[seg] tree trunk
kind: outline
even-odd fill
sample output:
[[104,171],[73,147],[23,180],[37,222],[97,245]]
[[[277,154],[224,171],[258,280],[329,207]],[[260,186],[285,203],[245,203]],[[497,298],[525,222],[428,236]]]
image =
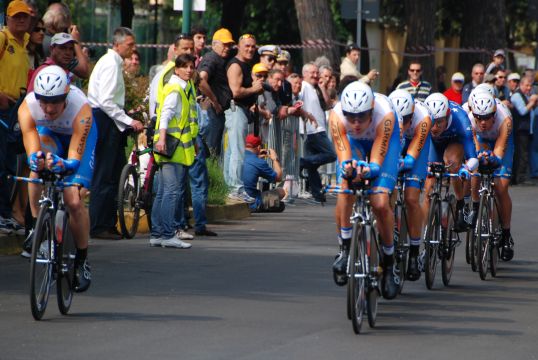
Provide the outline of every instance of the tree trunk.
[[470,74],[473,65],[477,62],[481,62],[486,66],[491,61],[493,50],[506,47],[506,32],[504,19],[506,11],[505,0],[475,0],[468,1],[463,15],[461,45],[462,48],[476,48],[488,50],[490,52],[460,53],[459,66],[462,71],[468,75]]
[[132,29],[132,22],[134,15],[134,7],[133,0],[121,0],[121,25],[122,27],[126,27]]
[[[404,4],[405,18],[405,22],[407,25],[407,38],[405,52],[418,55],[430,52],[434,46],[435,20],[435,15],[437,8],[437,2],[430,0],[405,0]],[[404,57],[402,67],[405,79],[407,76],[407,71],[409,64],[412,60],[417,60],[421,63],[423,71],[422,74],[422,79],[431,83],[435,88],[435,62],[434,53],[428,56]]]
[[[295,5],[298,21],[301,38],[303,42],[307,40],[327,40],[332,41],[336,39],[336,33],[328,0],[295,0]],[[333,67],[338,68],[340,61],[340,50],[337,45],[326,48],[322,47],[318,48],[315,47],[303,49],[303,58],[305,63],[314,60],[318,57],[324,55],[328,57]]]
[[246,0],[222,0],[222,7],[221,26],[228,29],[233,35],[234,39],[238,39],[241,34],[242,36],[241,29],[245,10]]

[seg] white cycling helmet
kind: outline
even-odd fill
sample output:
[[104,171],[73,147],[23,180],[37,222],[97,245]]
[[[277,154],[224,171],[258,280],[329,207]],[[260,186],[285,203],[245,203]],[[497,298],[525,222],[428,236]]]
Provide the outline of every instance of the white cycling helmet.
[[483,83],[476,86],[471,93],[471,94],[476,91],[486,91],[490,93],[493,97],[495,97],[495,93],[494,89],[492,85],[485,83]]
[[450,110],[448,100],[443,94],[439,93],[433,93],[426,98],[424,102],[432,114],[435,120],[445,117],[449,116]]
[[397,89],[390,94],[389,97],[394,107],[400,116],[405,119],[407,117],[413,114],[414,110],[414,103],[413,99],[411,95],[407,90]]
[[34,92],[36,99],[40,100],[40,99],[48,101],[59,101],[65,99],[69,91],[69,79],[64,69],[56,65],[50,65],[40,70],[36,76],[34,82]]
[[341,98],[341,102],[342,110],[346,115],[346,113],[353,114],[358,114],[373,109],[374,103],[374,96],[370,86],[362,82],[358,81],[354,81],[345,87],[342,93]]
[[473,115],[483,117],[489,117],[496,112],[496,103],[495,98],[488,92],[483,90],[479,90],[471,93],[469,100],[469,105]]

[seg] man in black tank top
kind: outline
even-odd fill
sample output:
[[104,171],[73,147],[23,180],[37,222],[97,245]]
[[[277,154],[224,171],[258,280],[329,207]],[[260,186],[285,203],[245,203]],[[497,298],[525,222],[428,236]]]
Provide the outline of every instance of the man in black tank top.
[[245,153],[245,139],[247,132],[247,128],[250,109],[255,103],[258,95],[263,92],[263,79],[258,79],[253,81],[251,74],[252,62],[256,49],[256,40],[253,35],[247,34],[239,37],[238,48],[238,54],[230,60],[227,66],[227,73],[228,83],[232,93],[233,99],[230,108],[225,111],[226,122],[225,125],[228,136],[228,147],[226,150],[224,162],[224,177],[226,182],[232,189],[229,196],[234,199],[250,202],[254,200],[245,193],[242,181],[242,170]]

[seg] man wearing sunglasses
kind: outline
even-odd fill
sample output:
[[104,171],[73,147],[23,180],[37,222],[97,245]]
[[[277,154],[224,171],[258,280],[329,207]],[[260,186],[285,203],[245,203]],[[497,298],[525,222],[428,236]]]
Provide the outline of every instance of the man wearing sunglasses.
[[[463,211],[464,205],[464,191],[462,178],[466,180],[470,180],[470,173],[476,169],[478,164],[472,129],[466,112],[457,104],[449,100],[442,93],[434,93],[427,97],[425,103],[433,117],[434,123],[431,129],[431,140],[428,162],[443,162],[449,166],[448,171],[454,174],[458,173],[461,177],[451,178],[451,183],[456,198],[457,220],[454,229],[458,232],[466,231],[469,225],[465,219]],[[425,184],[425,194],[429,194],[434,182],[434,178],[427,177]],[[423,217],[427,214],[430,203],[429,197],[425,195],[423,203]]]
[[278,56],[280,52],[280,48],[274,45],[264,45],[258,49],[258,53],[260,56],[260,63],[264,64],[267,68],[268,70],[272,70],[276,63],[277,59]]
[[[512,207],[512,202],[508,190],[511,175],[514,150],[512,127],[512,119],[509,111],[502,103],[498,103],[488,91],[474,91],[469,98],[470,111],[469,118],[476,136],[476,146],[478,153],[479,164],[482,167],[495,169],[495,190],[498,201],[503,225],[501,243],[501,258],[505,261],[512,260],[514,253],[514,242],[510,230]],[[472,186],[473,213],[477,214],[479,205],[479,190],[480,178],[472,177]],[[473,226],[477,218],[475,214],[473,220]]]
[[422,70],[422,66],[419,62],[415,60],[409,64],[408,73],[408,80],[401,83],[396,88],[408,91],[413,97],[414,99],[419,101],[423,101],[430,95],[432,88],[431,84],[427,81],[421,80]]
[[432,118],[429,110],[422,102],[414,101],[411,95],[406,90],[395,90],[388,96],[402,121],[401,126],[403,133],[403,146],[399,163],[399,172],[405,173],[405,192],[404,196],[407,210],[410,243],[408,267],[406,274],[408,280],[415,281],[419,279],[421,273],[418,266],[418,259],[423,219],[419,201],[422,187],[427,174],[427,164],[431,139],[430,131],[432,124]]
[[[359,81],[351,82],[344,90],[340,100],[329,114],[329,122],[338,158],[338,182],[343,189],[348,189],[349,181],[356,182],[367,179],[371,182],[372,193],[369,198],[377,223],[377,229],[382,240],[383,262],[384,267],[381,287],[383,296],[388,299],[394,299],[398,293],[397,276],[394,271],[394,249],[393,240],[394,214],[390,205],[389,196],[395,185],[398,169],[398,162],[400,151],[400,133],[398,121],[391,102],[386,96],[373,92],[367,84]],[[341,248],[333,265],[334,279],[340,287],[347,283],[346,271],[350,245],[352,228],[350,218],[355,198],[347,194],[338,194],[335,213],[338,235]]]

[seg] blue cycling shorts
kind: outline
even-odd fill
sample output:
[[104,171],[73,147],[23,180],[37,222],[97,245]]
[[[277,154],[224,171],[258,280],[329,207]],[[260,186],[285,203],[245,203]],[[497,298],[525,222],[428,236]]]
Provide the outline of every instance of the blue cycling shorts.
[[[387,153],[381,166],[380,174],[377,178],[373,179],[372,188],[381,188],[377,190],[389,193],[394,189],[397,180],[398,170],[398,161],[400,154],[401,146],[399,134],[399,127],[396,126],[390,139]],[[363,141],[352,138],[348,136],[348,138],[351,148],[353,160],[365,160],[367,156],[369,156],[373,143],[372,141]],[[339,161],[337,164],[337,180],[338,184],[341,184],[343,179]]]
[[[514,150],[514,145],[512,141],[509,141],[500,167],[495,170],[494,175],[495,176],[503,178],[510,178],[512,174],[512,170]],[[480,138],[477,134],[477,139],[480,147],[479,151],[489,150],[493,151],[495,146],[496,140],[489,140]]]
[[[63,179],[67,182],[71,182],[80,184],[85,188],[89,189],[90,187],[94,169],[94,165],[95,147],[97,139],[97,128],[95,123],[93,122],[87,139],[84,152],[78,170],[73,174],[68,176]],[[37,129],[40,139],[41,146],[41,150],[45,153],[51,152],[65,159],[68,153],[71,136],[54,132],[48,128],[43,126],[38,126]]]
[[[423,185],[427,175],[428,158],[429,156],[431,139],[430,141],[431,134],[430,136],[429,134],[426,140],[424,146],[420,152],[418,157],[415,161],[413,168],[405,173],[405,187],[413,187],[421,189]],[[402,152],[402,157],[405,157],[407,153],[408,147],[411,142],[411,140],[406,139]]]

